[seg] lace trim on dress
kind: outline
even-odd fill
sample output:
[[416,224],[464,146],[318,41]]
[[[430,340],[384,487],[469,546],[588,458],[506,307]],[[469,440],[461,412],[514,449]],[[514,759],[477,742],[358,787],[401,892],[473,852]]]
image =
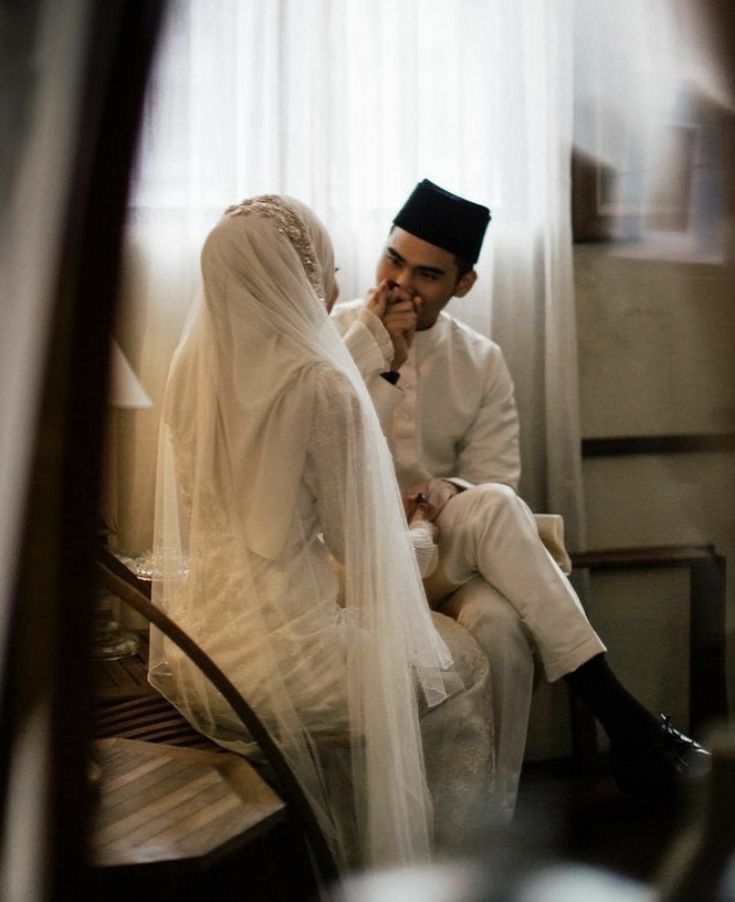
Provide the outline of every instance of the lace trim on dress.
[[317,296],[324,303],[323,273],[313,245],[302,218],[277,195],[261,195],[256,197],[245,199],[238,204],[232,205],[225,210],[225,215],[246,215],[252,212],[258,213],[276,222],[277,231],[287,237],[299,256],[308,279]]

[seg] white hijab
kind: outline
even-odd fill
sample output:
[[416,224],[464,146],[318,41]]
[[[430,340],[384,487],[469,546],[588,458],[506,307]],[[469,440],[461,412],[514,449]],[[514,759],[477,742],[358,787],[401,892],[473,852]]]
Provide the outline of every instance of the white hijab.
[[[227,617],[228,666],[235,648],[237,663],[230,675],[269,726],[306,790],[338,859],[344,867],[396,864],[427,859],[430,846],[431,804],[427,793],[418,720],[417,686],[429,707],[445,699],[450,655],[432,625],[408,535],[390,456],[365,386],[325,309],[334,276],[332,247],[324,227],[307,207],[292,198],[262,195],[230,208],[207,238],[202,253],[203,289],[171,366],[160,435],[156,515],[156,549],[165,561],[165,578],[154,585],[154,597],[217,661],[222,641],[222,617]],[[318,738],[331,726],[308,719],[283,674],[294,662],[283,660],[284,647],[303,645],[301,620],[281,611],[277,639],[272,632],[274,599],[262,597],[257,573],[284,568],[299,514],[297,495],[303,484],[317,380],[326,369],[335,375],[334,418],[345,431],[344,454],[329,464],[344,548],[339,549],[347,576],[343,610],[334,601],[334,635],[325,639],[344,646],[344,703],[351,742],[348,753],[349,794],[335,793]],[[151,644],[151,679],[198,727],[220,739],[233,725],[210,687],[157,635]],[[297,596],[322,601],[314,565],[303,567]],[[322,660],[298,659],[299,672],[323,678]],[[305,525],[303,549],[311,548]],[[324,535],[336,524],[320,523]]]

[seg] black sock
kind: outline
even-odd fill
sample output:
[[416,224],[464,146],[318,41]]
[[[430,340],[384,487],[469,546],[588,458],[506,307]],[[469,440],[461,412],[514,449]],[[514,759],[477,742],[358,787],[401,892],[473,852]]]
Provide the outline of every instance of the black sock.
[[613,745],[638,744],[649,735],[651,730],[657,723],[655,718],[619,681],[608,664],[603,652],[581,665],[577,670],[565,675],[564,679],[602,725]]

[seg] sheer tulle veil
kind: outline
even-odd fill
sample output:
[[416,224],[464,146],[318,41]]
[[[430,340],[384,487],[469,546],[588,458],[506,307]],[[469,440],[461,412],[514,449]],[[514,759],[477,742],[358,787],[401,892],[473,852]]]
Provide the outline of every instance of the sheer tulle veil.
[[[154,600],[191,633],[248,698],[277,739],[307,793],[340,862],[346,868],[419,861],[430,855],[431,817],[419,728],[417,698],[432,707],[454,690],[449,652],[433,627],[410,543],[389,453],[367,391],[325,309],[335,275],[331,244],[322,224],[302,203],[288,197],[260,196],[230,208],[209,235],[202,251],[202,287],[171,365],[160,430],[155,535],[164,577],[154,583]],[[186,660],[157,633],[151,640],[151,679],[196,726],[224,745],[251,755],[257,753],[225,704]],[[344,564],[346,581],[339,605],[335,573],[324,569],[328,551]],[[315,484],[313,472],[328,474]]]

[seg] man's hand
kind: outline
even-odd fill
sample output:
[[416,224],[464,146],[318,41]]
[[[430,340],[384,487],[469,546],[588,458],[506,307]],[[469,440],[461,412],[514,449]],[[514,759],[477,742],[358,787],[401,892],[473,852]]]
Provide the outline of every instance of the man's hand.
[[384,280],[378,287],[369,291],[365,303],[365,307],[380,318],[393,343],[394,354],[390,368],[397,371],[407,358],[416,328],[417,316],[421,301],[418,295],[413,296],[393,283]]
[[459,491],[457,487],[441,479],[432,479],[420,483],[412,487],[403,495],[404,507],[410,520],[411,512],[418,506],[420,495],[426,497],[428,519],[434,523],[446,505]]
[[429,512],[428,496],[424,493],[419,493],[410,499],[404,495],[404,506],[408,522],[410,527],[423,526],[428,529],[434,542],[437,540],[439,531],[438,526],[430,519]]

